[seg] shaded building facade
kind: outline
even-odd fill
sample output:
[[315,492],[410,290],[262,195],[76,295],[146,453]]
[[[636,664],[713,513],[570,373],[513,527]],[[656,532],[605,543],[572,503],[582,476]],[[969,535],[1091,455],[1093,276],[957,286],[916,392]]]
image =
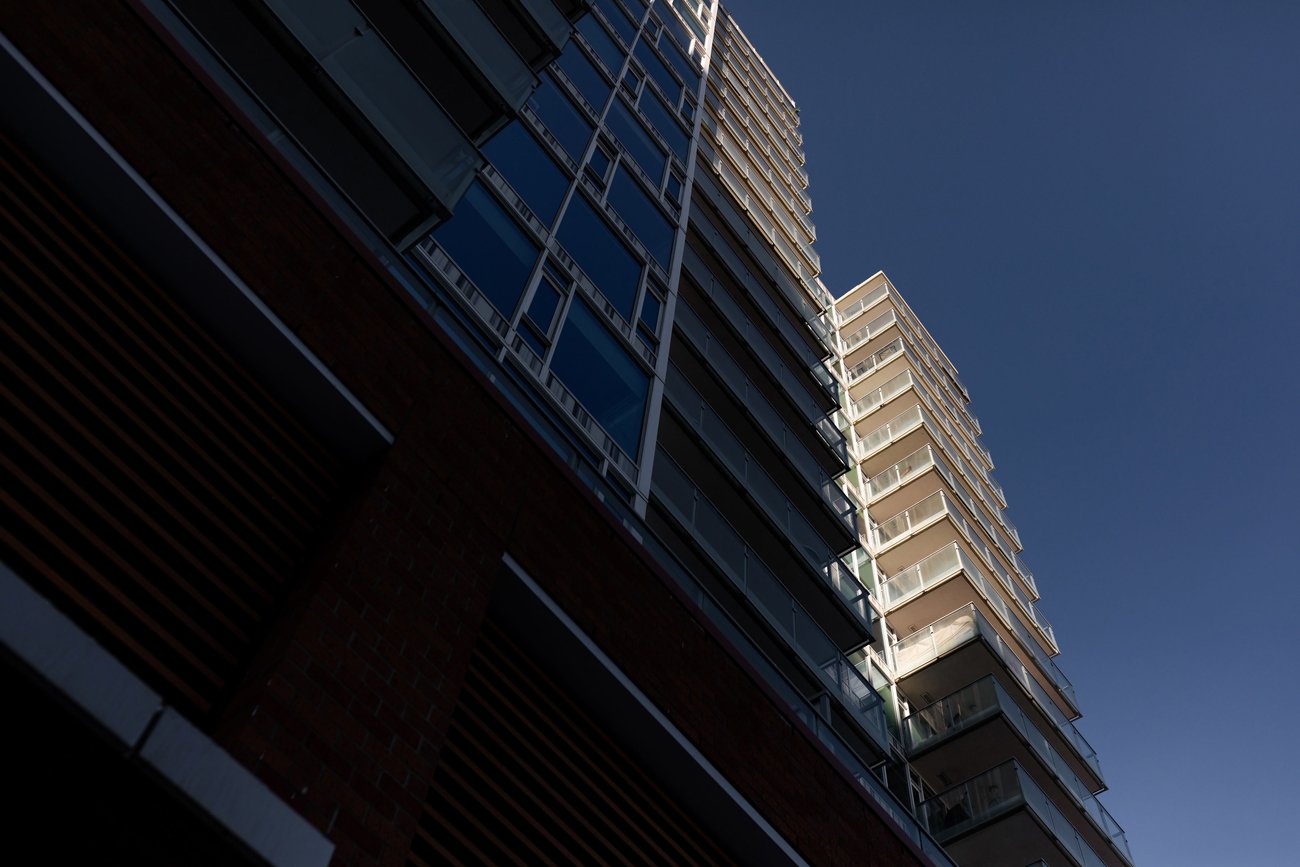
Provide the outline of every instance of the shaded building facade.
[[[171,864],[204,853],[216,863],[992,863],[1013,850],[1053,863],[1114,863],[1085,741],[1072,739],[1073,698],[1054,678],[1055,642],[1022,576],[996,599],[951,596],[958,583],[909,579],[931,540],[896,539],[884,510],[928,485],[872,490],[904,456],[892,441],[877,449],[865,398],[889,361],[875,303],[909,313],[882,275],[837,302],[820,280],[797,108],[737,25],[718,4],[472,0],[193,3],[188,0],[137,0],[3,12],[7,252],[4,560],[6,676],[28,701],[30,829],[53,828],[64,775],[82,777],[91,823],[120,855]],[[920,658],[910,620],[949,600],[972,608],[967,632],[1014,645],[1022,670],[1000,675]],[[992,756],[946,712],[958,687],[978,692],[980,713],[1050,751]],[[991,551],[966,551],[1023,576],[1004,517],[986,509]],[[1018,795],[991,809],[967,780],[993,773]],[[1009,696],[1032,674],[1041,688],[1023,710]],[[106,845],[92,835],[58,839],[68,854]]]

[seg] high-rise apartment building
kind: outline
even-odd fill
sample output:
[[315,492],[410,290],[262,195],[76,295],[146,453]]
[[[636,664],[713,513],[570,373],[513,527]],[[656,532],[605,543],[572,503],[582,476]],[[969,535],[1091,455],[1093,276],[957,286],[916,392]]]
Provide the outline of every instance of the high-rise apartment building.
[[685,0],[130,0],[68,3],[3,10],[5,258],[0,640],[23,753],[14,778],[29,793],[18,823],[53,855],[111,855],[144,863],[776,863],[918,865],[1132,864],[1121,831],[1095,797],[1104,785],[1047,623],[957,373],[882,274],[837,301],[821,282],[797,107],[724,8]]

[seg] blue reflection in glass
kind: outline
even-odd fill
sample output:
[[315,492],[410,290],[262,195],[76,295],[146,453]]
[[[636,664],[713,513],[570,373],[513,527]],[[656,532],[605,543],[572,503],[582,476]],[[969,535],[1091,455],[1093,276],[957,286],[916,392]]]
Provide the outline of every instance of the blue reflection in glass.
[[576,86],[579,92],[598,113],[602,110],[611,88],[604,77],[591,62],[576,41],[571,41],[556,63]]
[[516,121],[504,128],[483,148],[483,152],[544,224],[550,224],[568,187],[568,177],[520,122]]
[[642,63],[650,76],[654,79],[670,100],[676,103],[681,96],[681,87],[662,60],[657,56],[649,44],[643,40],[637,44],[634,50],[634,54]]
[[529,105],[572,158],[580,162],[593,128],[549,75],[545,75],[529,101]]
[[689,143],[689,136],[672,114],[673,113],[657,94],[647,88],[642,93],[639,106],[642,112],[666,141],[682,162],[686,162]]
[[579,21],[576,29],[584,38],[599,58],[616,78],[621,68],[625,55],[625,51],[619,47],[604,29],[602,25],[592,16],[586,16]]
[[595,6],[604,14],[607,21],[622,39],[625,45],[631,46],[639,27],[631,21],[614,0],[596,0]]
[[639,183],[626,171],[619,169],[610,187],[609,200],[661,267],[668,270],[674,236],[674,228],[643,190]]
[[[683,50],[678,48],[677,44],[668,39],[660,39],[659,47],[665,59],[678,73],[686,84],[688,90],[694,94],[701,74],[696,70],[694,63],[687,58]],[[672,16],[668,14],[667,18],[675,20]]]
[[588,276],[625,319],[630,320],[640,277],[641,265],[624,243],[615,236],[613,231],[583,196],[575,194],[558,229],[557,238]]
[[623,450],[635,459],[639,450],[649,378],[585,302],[579,299],[571,306],[552,359],[551,369],[570,390],[582,405]]
[[511,314],[522,292],[537,256],[539,249],[480,181],[476,180],[468,189],[449,220],[434,231],[433,236],[495,307],[507,317]]
[[654,140],[641,123],[619,98],[612,102],[605,124],[616,136],[642,169],[653,179],[660,178],[667,159],[663,150]]

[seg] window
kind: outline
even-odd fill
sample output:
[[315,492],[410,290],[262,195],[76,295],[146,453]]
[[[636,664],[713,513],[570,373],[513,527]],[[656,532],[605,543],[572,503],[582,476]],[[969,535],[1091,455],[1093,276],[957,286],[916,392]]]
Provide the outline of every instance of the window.
[[630,47],[637,34],[638,26],[631,21],[615,0],[598,0],[595,4],[603,14],[605,18],[622,40],[624,44]]
[[571,41],[556,63],[587,101],[599,113],[602,109],[612,87],[591,62],[576,41]]
[[451,218],[433,233],[434,238],[496,308],[508,317],[512,313],[528,279],[539,249],[480,181],[476,180],[468,189]]
[[639,450],[649,377],[607,329],[593,310],[582,299],[576,299],[564,324],[551,363],[551,369],[596,421],[625,452],[635,459]]
[[630,109],[619,99],[614,99],[606,120],[607,127],[616,135],[623,146],[642,169],[653,179],[660,178],[666,164],[667,156]]
[[563,218],[557,233],[558,240],[573,257],[585,273],[625,319],[631,319],[641,273],[641,264],[623,242],[617,238],[606,222],[582,195],[575,194]]
[[549,76],[543,76],[542,82],[529,101],[529,105],[572,158],[576,161],[581,161],[593,129],[591,125]]
[[689,143],[689,136],[676,119],[670,109],[657,94],[647,88],[642,93],[639,106],[644,115],[665,140],[673,151],[684,164],[686,162]]
[[669,266],[675,232],[675,228],[637,182],[627,171],[619,168],[610,187],[608,199],[626,223],[643,243],[652,256],[666,272]]
[[582,18],[577,25],[577,30],[584,38],[598,57],[616,78],[623,64],[625,53],[614,41],[595,18],[589,15]]
[[546,151],[518,121],[507,126],[483,147],[483,152],[543,223],[549,225],[556,213],[569,184],[568,176],[560,169]]
[[669,99],[675,104],[680,97],[682,88],[662,61],[647,42],[641,41],[637,45],[634,51],[635,56],[641,61],[650,77],[653,78]]

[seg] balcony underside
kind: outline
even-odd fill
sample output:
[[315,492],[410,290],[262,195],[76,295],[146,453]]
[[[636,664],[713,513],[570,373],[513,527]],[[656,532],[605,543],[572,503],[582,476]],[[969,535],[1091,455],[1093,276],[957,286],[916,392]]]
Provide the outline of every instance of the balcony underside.
[[1041,860],[1051,865],[1073,865],[1074,861],[1034,817],[1027,807],[1022,804],[949,839],[945,838],[942,831],[936,835],[947,852],[962,867],[1008,867],[1030,863]]
[[[1099,791],[1105,788],[1105,782],[1077,755],[1072,746],[1043,712],[1031,701],[1018,681],[1008,670],[1003,662],[983,639],[976,637],[897,679],[899,688],[914,707],[926,706],[992,673],[1003,688],[1029,716],[1035,727],[1047,735],[1053,746],[1068,762],[1071,768],[1091,791]],[[897,660],[898,668],[905,671],[910,661],[904,657]],[[985,764],[999,756],[985,755]],[[955,625],[956,633],[964,628],[960,625]]]

